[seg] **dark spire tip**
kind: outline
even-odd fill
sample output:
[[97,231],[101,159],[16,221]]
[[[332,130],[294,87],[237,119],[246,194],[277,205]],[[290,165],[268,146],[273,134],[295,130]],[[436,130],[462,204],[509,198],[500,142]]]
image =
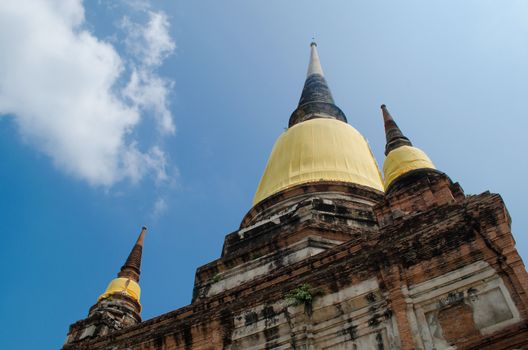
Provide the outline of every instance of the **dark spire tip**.
[[385,156],[391,151],[402,146],[413,146],[409,139],[405,137],[392,117],[384,104],[381,105],[384,123],[386,138]]
[[329,87],[324,76],[316,48],[315,37],[310,44],[310,59],[304,85],[299,102],[297,107],[290,117],[288,125],[290,127],[306,120],[317,118],[327,118],[339,120],[346,123],[347,119],[343,112],[335,104]]

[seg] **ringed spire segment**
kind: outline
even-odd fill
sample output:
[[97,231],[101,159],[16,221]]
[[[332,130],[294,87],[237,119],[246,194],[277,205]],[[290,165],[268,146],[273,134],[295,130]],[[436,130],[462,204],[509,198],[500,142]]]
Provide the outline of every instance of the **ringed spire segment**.
[[389,112],[385,104],[382,104],[381,106],[384,122],[385,132],[386,136],[386,140],[385,155],[389,155],[389,152],[403,145],[412,146],[411,141],[405,136],[403,134]]
[[125,263],[121,268],[120,272],[118,273],[118,277],[130,278],[138,282],[139,282],[141,263],[144,240],[147,229],[145,226],[143,226],[139,236]]
[[310,46],[310,59],[307,71],[307,75],[299,102],[297,107],[290,117],[288,126],[290,127],[307,120],[318,118],[323,118],[334,119],[347,122],[346,116],[335,103],[332,94],[324,76],[323,70],[321,64],[317,49],[317,45],[313,40]]

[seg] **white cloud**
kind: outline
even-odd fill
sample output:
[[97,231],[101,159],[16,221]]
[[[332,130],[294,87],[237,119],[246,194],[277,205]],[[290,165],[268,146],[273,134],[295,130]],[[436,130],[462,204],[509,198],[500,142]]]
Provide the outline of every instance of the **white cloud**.
[[128,98],[139,108],[146,111],[150,111],[154,113],[160,132],[169,134],[174,133],[175,129],[171,113],[168,108],[168,100],[167,95],[172,83],[154,74],[149,69],[140,69],[134,68],[129,82],[123,91],[124,96]]
[[[168,32],[168,21],[165,14],[148,11],[149,20],[142,35],[151,41],[141,43],[150,54],[143,56],[143,63],[134,63],[122,57],[113,45],[101,40],[85,29],[84,8],[81,0],[20,0],[0,2],[0,103],[0,115],[13,115],[23,138],[37,149],[50,157],[58,168],[93,185],[110,186],[126,178],[135,183],[148,174],[153,174],[158,181],[166,180],[167,157],[158,145],[138,145],[131,135],[144,115],[153,115],[160,131],[167,135],[174,132],[172,116],[168,108],[168,93],[172,83],[156,75],[154,71],[175,48]],[[117,82],[131,71],[131,79],[123,91],[117,91]],[[152,33],[160,34],[159,38],[150,37]]]
[[[122,2],[133,9],[137,11],[143,11],[143,12],[148,10],[151,8],[150,3],[148,0],[121,0]],[[115,3],[106,1],[105,5],[109,6],[108,5],[112,6],[113,3],[115,7]],[[99,1],[103,1],[105,0],[101,0]]]
[[166,212],[168,208],[168,205],[165,199],[161,197],[158,197],[154,204],[154,205],[151,216],[154,218],[158,218]]
[[173,83],[156,75],[154,71],[175,49],[175,44],[168,33],[169,25],[167,17],[163,12],[155,12],[148,10],[148,21],[146,25],[132,21],[129,17],[124,17],[121,22],[121,26],[127,34],[125,40],[126,47],[134,58],[132,74],[129,82],[123,92],[126,97],[142,110],[154,113],[160,133],[168,134],[174,133],[175,129],[170,111],[169,112],[167,94]]
[[169,22],[165,13],[161,12],[155,12],[148,10],[148,23],[146,24],[133,22],[129,17],[124,17],[121,22],[121,27],[128,33],[125,43],[130,51],[137,56],[143,65],[149,67],[155,67],[160,65],[175,49],[175,44],[169,34],[168,30],[169,26]]

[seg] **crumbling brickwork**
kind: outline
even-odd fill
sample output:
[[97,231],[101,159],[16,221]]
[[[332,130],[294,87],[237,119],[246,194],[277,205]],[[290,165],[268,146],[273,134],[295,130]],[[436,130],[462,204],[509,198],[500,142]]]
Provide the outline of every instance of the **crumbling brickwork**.
[[[386,194],[371,193],[367,201],[364,196],[353,197],[354,188],[348,187],[329,196],[315,188],[292,196],[300,200],[295,210],[278,210],[240,230],[227,236],[221,259],[197,269],[193,303],[183,308],[113,333],[69,343],[64,349],[419,349],[522,349],[528,346],[527,274],[514,246],[509,216],[500,196],[488,193],[466,197],[460,187],[440,172],[412,173]],[[309,286],[310,301],[291,301],[292,292],[303,285]]]

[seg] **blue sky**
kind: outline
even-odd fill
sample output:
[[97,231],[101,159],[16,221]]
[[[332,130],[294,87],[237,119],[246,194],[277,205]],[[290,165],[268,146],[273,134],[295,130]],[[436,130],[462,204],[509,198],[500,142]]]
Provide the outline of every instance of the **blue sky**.
[[0,5],[0,150],[0,205],[3,239],[0,249],[3,282],[0,301],[0,349],[60,348],[70,324],[84,317],[124,261],[143,224],[149,227],[144,253],[141,285],[144,320],[190,303],[195,268],[219,257],[224,236],[236,229],[247,210],[273,144],[285,127],[300,95],[307,66],[310,40],[315,34],[325,73],[336,101],[352,125],[366,136],[380,165],[383,160],[384,137],[379,105],[385,102],[405,134],[470,195],[488,190],[502,194],[513,219],[513,230],[521,256],[528,259],[527,218],[523,211],[527,191],[525,175],[528,171],[526,156],[528,53],[528,4],[523,1],[398,1],[155,1],[24,1]]

